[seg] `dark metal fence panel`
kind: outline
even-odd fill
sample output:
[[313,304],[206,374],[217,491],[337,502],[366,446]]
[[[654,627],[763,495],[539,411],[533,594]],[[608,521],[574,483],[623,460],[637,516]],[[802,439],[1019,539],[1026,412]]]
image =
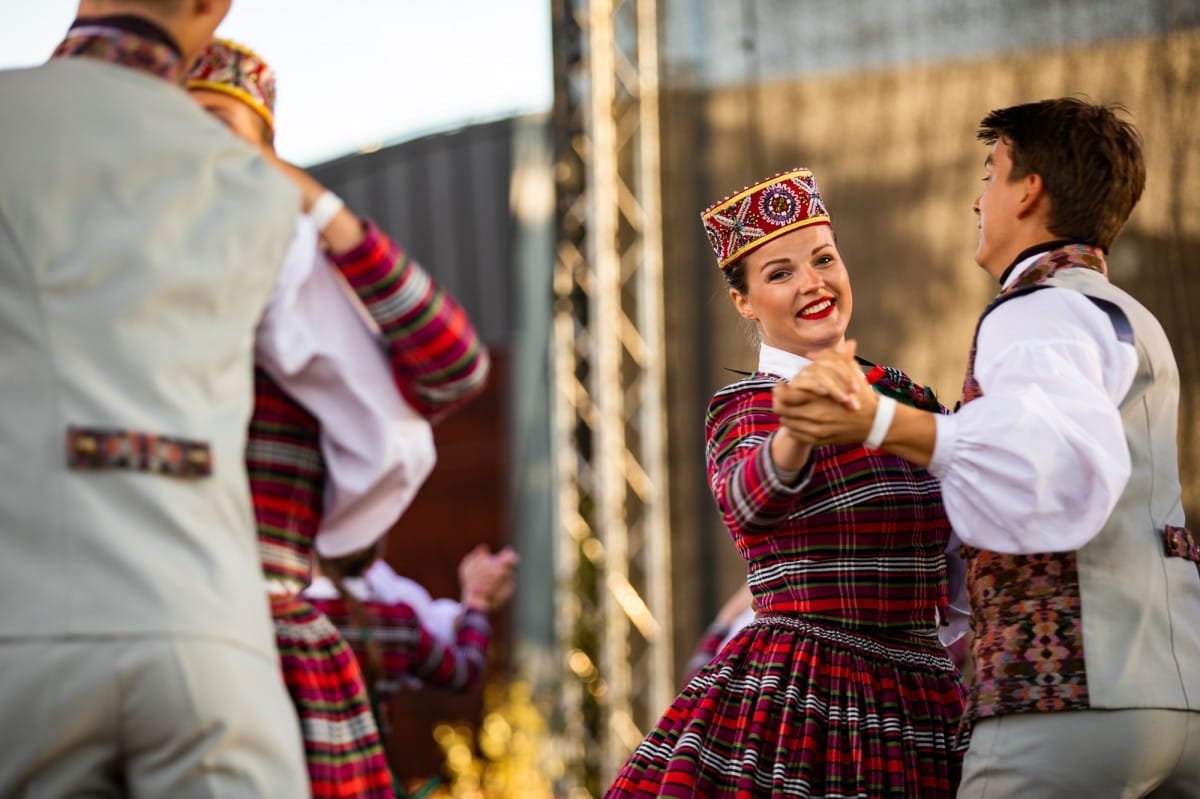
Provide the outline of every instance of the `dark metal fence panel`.
[[487,343],[494,345],[509,341],[512,333],[515,223],[510,206],[509,185],[512,168],[512,119],[505,119],[408,141],[372,152],[352,155],[312,167],[311,172],[357,211],[375,220],[465,306]]

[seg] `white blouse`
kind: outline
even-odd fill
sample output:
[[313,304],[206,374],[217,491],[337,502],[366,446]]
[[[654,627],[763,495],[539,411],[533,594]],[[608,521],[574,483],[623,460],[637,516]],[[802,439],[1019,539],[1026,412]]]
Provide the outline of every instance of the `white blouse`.
[[293,398],[320,422],[320,446],[328,472],[325,493],[325,515],[315,544],[322,554],[336,557],[369,545],[385,533],[411,502],[435,463],[436,455],[430,422],[406,404],[397,387],[383,345],[368,328],[336,271],[318,247],[316,226],[308,216],[301,216],[270,300],[257,331],[255,361]]
[[[1082,294],[1070,289],[1050,288],[1006,301],[985,317],[978,335],[974,373],[984,395],[960,408],[954,415],[936,417],[936,443],[929,469],[941,480],[943,499],[955,532],[966,544],[1002,553],[1021,554],[1076,550],[1097,535],[1127,484],[1131,465],[1118,406],[1131,386],[1138,365],[1135,347],[1118,339],[1109,317]],[[1017,264],[1006,285],[1017,279],[1040,257],[1039,253]]]

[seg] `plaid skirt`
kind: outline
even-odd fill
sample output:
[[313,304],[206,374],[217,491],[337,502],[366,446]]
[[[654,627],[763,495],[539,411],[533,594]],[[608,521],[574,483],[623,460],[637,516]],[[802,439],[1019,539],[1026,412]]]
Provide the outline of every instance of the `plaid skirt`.
[[303,735],[313,799],[340,798],[394,799],[392,779],[358,663],[347,642],[328,619],[303,599],[293,596],[271,596],[271,606],[284,680],[297,710]]
[[884,639],[812,624],[795,617],[766,616],[745,627],[688,684],[629,759],[604,797],[709,797],[823,797],[875,799],[882,797],[953,798],[960,778],[962,751],[955,741],[965,696],[960,676],[936,637],[894,635]]

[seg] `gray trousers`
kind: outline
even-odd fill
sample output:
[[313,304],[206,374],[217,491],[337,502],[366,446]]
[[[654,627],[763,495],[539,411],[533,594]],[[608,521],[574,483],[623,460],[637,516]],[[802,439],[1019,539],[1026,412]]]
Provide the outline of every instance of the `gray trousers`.
[[222,641],[197,638],[135,637],[0,640],[0,796],[10,799],[65,799],[69,797],[132,797],[186,799],[304,799],[311,794],[296,713],[282,681],[277,659]]
[[1200,712],[1157,709],[1095,710],[1015,714],[986,719],[975,724],[963,767],[963,779],[957,796],[961,799],[1081,799],[1197,799],[1200,795]]

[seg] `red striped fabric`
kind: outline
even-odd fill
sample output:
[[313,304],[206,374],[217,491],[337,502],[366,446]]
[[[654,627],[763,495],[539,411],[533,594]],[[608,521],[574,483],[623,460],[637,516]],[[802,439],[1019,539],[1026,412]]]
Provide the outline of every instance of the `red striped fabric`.
[[798,491],[782,486],[775,474],[764,442],[779,423],[771,409],[771,390],[778,378],[759,374],[721,390],[711,402],[707,421],[709,474],[718,507],[748,567],[748,577],[759,610],[800,614],[847,628],[928,629],[938,607],[946,618],[947,594],[944,551],[950,532],[935,477],[899,457],[853,445],[821,447],[815,451],[807,482]]
[[[384,332],[398,390],[422,413],[439,416],[459,407],[482,389],[488,369],[487,353],[461,307],[375,228],[368,224],[366,241],[352,252],[333,259]],[[300,717],[314,797],[392,797],[391,779],[362,676],[351,649],[326,617],[301,600],[275,598],[272,603],[283,673]],[[327,471],[319,449],[319,424],[315,418],[286,395],[265,373],[255,372],[256,395],[246,455],[264,577],[288,584],[298,593],[308,583],[313,543],[321,522]]]
[[485,671],[487,652],[491,636],[491,626],[486,616],[477,610],[467,610],[458,619],[455,642],[442,642],[423,626],[414,609],[403,603],[392,605],[374,601],[362,601],[369,623],[365,630],[356,626],[343,599],[311,599],[312,605],[328,617],[360,657],[365,657],[364,642],[369,639],[378,643],[382,657],[382,667],[377,688],[381,698],[393,694],[404,685],[406,677],[415,678],[424,684],[450,691],[467,691],[477,686]]
[[392,780],[357,660],[346,642],[329,620],[301,598],[275,596],[271,603],[284,680],[300,717],[313,796],[367,799],[390,799],[394,796]]
[[364,241],[355,249],[331,258],[382,331],[405,398],[421,413],[432,418],[439,417],[483,390],[489,366],[487,353],[463,308],[429,277],[422,268],[371,223],[366,222]]
[[[960,675],[934,631],[936,609],[947,605],[944,549],[951,534],[934,477],[900,459],[859,446],[817,447],[796,488],[782,484],[768,458],[768,442],[779,421],[771,409],[771,390],[780,377],[758,374],[724,389],[710,403],[707,425],[709,478],[717,505],[748,567],[748,579],[760,617],[737,633],[683,690],[627,761],[605,797],[873,797],[896,796],[950,799],[958,786],[962,752],[956,734],[961,720],[964,694]],[[908,383],[887,388],[901,398],[925,397],[923,390]]]

